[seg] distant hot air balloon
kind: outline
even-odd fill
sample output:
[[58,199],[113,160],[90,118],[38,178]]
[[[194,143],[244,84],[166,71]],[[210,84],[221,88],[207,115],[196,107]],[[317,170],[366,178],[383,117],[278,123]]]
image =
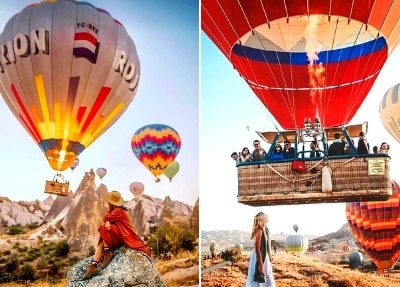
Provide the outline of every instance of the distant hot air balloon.
[[379,110],[381,121],[385,128],[393,137],[396,141],[400,143],[400,128],[398,123],[400,122],[400,103],[399,98],[400,94],[399,91],[400,87],[400,83],[390,88],[384,95],[379,106]]
[[282,0],[270,1],[266,0],[256,1],[202,0],[201,5],[201,28],[226,57],[240,76],[249,86],[261,102],[266,107],[283,129],[297,130],[303,127],[306,118],[319,118],[323,127],[332,127],[345,125],[352,119],[372,87],[388,57],[399,43],[400,26],[398,13],[400,0],[384,1],[357,1],[350,0],[334,1],[286,1]]
[[164,174],[171,182],[172,180],[172,178],[178,173],[180,166],[178,162],[177,161],[173,161],[172,163],[168,165],[164,172]]
[[363,256],[361,252],[355,251],[356,252],[352,252],[349,256],[349,267],[352,268],[362,268],[363,266]]
[[392,268],[400,256],[400,200],[399,185],[397,181],[392,180],[392,197],[386,201],[364,202],[352,202],[346,203],[346,217],[353,234],[364,250],[379,269],[379,273],[383,273],[384,270]]
[[297,233],[299,228],[298,224],[294,224],[293,227],[294,231]]
[[100,178],[101,179],[107,174],[107,170],[104,168],[98,168],[97,170],[96,168],[96,173]]
[[144,191],[144,184],[140,182],[133,182],[129,185],[129,189],[134,196],[140,196]]
[[73,170],[78,166],[80,162],[79,158],[76,158],[73,162],[71,166],[70,165],[71,170]]
[[286,238],[285,242],[286,252],[301,256],[307,251],[309,245],[309,241],[307,237],[303,235],[298,234],[294,234],[292,235],[288,235]]
[[[134,154],[145,167],[156,177],[164,173],[166,169],[174,160],[180,150],[181,144],[181,140],[177,131],[168,125],[160,124],[149,124],[137,130],[132,137],[131,142],[131,147]],[[157,177],[155,181],[160,180]]]
[[53,170],[62,171],[71,166],[80,153],[117,121],[128,107],[136,93],[140,72],[140,66],[134,43],[120,22],[112,18],[109,13],[86,2],[54,0],[31,4],[9,20],[0,36],[0,45],[2,53],[0,60],[0,91],[6,104],[17,119],[38,145],[45,155]]

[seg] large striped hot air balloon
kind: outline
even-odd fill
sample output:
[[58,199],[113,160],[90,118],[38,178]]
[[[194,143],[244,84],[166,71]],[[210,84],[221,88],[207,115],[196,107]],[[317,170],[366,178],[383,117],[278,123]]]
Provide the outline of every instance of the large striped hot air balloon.
[[385,128],[393,137],[396,141],[400,143],[400,100],[399,96],[400,88],[400,83],[395,85],[386,91],[380,103],[379,110],[381,121]]
[[139,61],[134,43],[120,22],[114,19],[109,13],[86,2],[57,0],[31,4],[15,15],[9,20],[0,36],[0,91],[6,104],[17,119],[38,145],[54,170],[63,171],[72,165],[79,154],[110,127],[124,113],[137,91],[140,72]]
[[224,55],[266,108],[283,128],[292,130],[302,128],[306,118],[319,118],[322,127],[334,127],[349,123],[368,94],[388,57],[398,44],[400,31],[399,19],[400,0],[376,1],[365,1],[343,0],[339,1],[269,0],[252,1],[244,0],[201,0],[201,28]]
[[392,180],[392,196],[388,201],[366,202],[356,202],[346,203],[346,217],[349,225],[355,237],[377,267],[381,273],[386,269],[392,268],[400,256],[400,201],[399,186],[398,182]]
[[172,163],[179,152],[181,147],[181,139],[177,131],[173,128],[164,124],[149,124],[137,130],[132,137],[131,142],[131,147],[134,154],[138,159],[156,178],[160,175],[164,173],[165,169]]

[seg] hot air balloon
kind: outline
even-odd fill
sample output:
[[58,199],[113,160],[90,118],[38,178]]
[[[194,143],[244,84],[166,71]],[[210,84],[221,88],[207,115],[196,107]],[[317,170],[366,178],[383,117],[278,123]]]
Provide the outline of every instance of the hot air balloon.
[[164,172],[164,174],[171,182],[172,180],[172,178],[178,173],[180,166],[178,162],[177,161],[173,161],[172,163],[168,165]]
[[121,23],[113,18],[109,13],[86,2],[54,0],[31,4],[9,20],[0,36],[0,45],[2,52],[0,63],[0,91],[6,104],[21,124],[42,150],[52,169],[62,171],[71,166],[80,153],[117,121],[128,107],[137,91],[140,72],[140,66],[134,43]]
[[140,182],[133,182],[129,185],[129,189],[134,196],[140,196],[144,191],[144,184]]
[[137,130],[132,137],[131,142],[131,147],[134,154],[143,165],[156,177],[157,183],[159,180],[158,176],[164,173],[166,169],[174,160],[180,151],[181,141],[179,134],[174,128],[164,124],[149,124]]
[[[371,159],[366,156],[358,156],[351,138],[358,138],[360,132],[367,133],[366,125],[347,126],[368,94],[386,61],[399,42],[400,29],[398,12],[400,0],[388,1],[381,6],[372,1],[367,3],[349,0],[337,1],[255,1],[203,0],[201,4],[202,30],[219,49],[273,117],[278,131],[256,133],[271,146],[265,162],[238,163],[238,202],[254,206],[281,204],[296,204],[366,200],[385,200],[389,198],[391,190],[388,168],[389,156]],[[275,144],[289,139],[295,150],[296,157],[279,161],[270,159]],[[333,141],[335,132],[349,145],[348,154],[334,158],[328,155],[327,146]],[[308,147],[311,141],[316,141],[320,148],[321,157],[310,159],[312,150]],[[369,168],[379,161],[381,169],[379,184]],[[306,167],[300,174],[297,166]],[[353,181],[342,181],[351,177]],[[286,131],[280,131],[278,125]]]
[[388,201],[365,202],[354,202],[346,204],[346,218],[354,236],[377,267],[382,274],[385,269],[392,268],[400,256],[400,200],[399,185],[397,181],[392,180],[392,196]]
[[398,124],[400,119],[400,112],[399,93],[400,83],[390,88],[384,95],[379,106],[379,110],[381,121],[385,128],[392,136],[397,142],[400,142],[400,129]]
[[356,252],[352,252],[349,256],[349,267],[353,269],[356,268],[362,268],[363,266],[363,256],[361,252],[355,251]]
[[349,123],[372,87],[388,57],[398,44],[400,31],[399,18],[399,0],[386,1],[382,3],[347,0],[341,1],[270,1],[264,0],[254,3],[254,1],[204,0],[201,4],[201,28],[225,56],[273,116],[283,129],[290,130],[302,128],[305,119],[317,117],[324,128],[340,126]]
[[294,234],[292,235],[288,235],[286,238],[285,242],[286,252],[301,256],[307,251],[309,243],[309,241],[307,237],[303,235],[298,234]]
[[80,162],[79,158],[76,158],[73,162],[71,166],[70,167],[71,170],[73,170],[78,166]]
[[299,228],[298,224],[294,224],[293,226],[293,230],[297,233]]
[[100,177],[101,180],[107,173],[107,169],[103,168],[97,168],[96,170],[96,174]]

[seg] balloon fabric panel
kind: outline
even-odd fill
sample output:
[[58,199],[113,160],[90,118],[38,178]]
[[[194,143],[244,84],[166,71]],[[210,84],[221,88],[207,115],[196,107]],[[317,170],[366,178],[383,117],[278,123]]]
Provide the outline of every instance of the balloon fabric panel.
[[30,5],[9,20],[0,37],[0,45],[7,47],[6,52],[0,63],[0,90],[6,103],[15,116],[43,151],[51,167],[56,170],[64,170],[72,165],[77,156],[113,124],[127,108],[136,93],[140,72],[140,66],[134,43],[122,25],[103,10],[84,2],[62,1],[54,1]]

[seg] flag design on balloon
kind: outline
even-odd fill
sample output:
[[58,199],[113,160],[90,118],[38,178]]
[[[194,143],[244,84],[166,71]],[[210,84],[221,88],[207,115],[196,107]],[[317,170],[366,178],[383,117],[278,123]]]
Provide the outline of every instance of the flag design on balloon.
[[156,178],[160,175],[164,173],[165,169],[172,163],[180,151],[181,145],[181,138],[177,131],[173,128],[164,124],[149,124],[137,130],[132,137],[131,142],[131,147],[134,154],[138,159]]
[[79,154],[116,122],[125,111],[136,94],[140,72],[140,64],[134,43],[121,23],[113,18],[109,13],[86,2],[74,1],[60,1],[54,0],[31,4],[9,20],[0,36],[0,47],[4,52],[0,60],[0,91],[6,104],[17,119],[41,149],[53,170],[62,171],[72,166]]
[[365,202],[352,202],[346,203],[346,218],[354,236],[378,268],[381,274],[384,270],[392,268],[400,256],[400,202],[399,185],[397,181],[392,180],[392,196],[388,201]]

